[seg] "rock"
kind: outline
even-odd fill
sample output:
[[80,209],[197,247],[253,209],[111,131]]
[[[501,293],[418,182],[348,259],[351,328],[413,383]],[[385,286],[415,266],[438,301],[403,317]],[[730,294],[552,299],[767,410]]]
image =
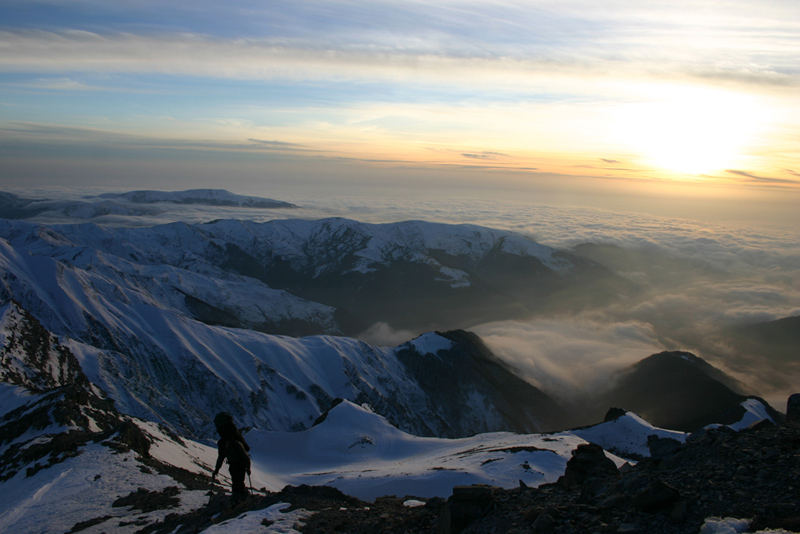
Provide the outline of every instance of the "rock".
[[773,426],[775,423],[768,419],[763,419],[753,423],[744,430],[751,431],[757,431],[769,426]]
[[609,509],[623,506],[624,504],[628,500],[627,496],[621,493],[614,493],[604,498],[600,503],[600,509]]
[[541,513],[531,525],[533,532],[538,533],[548,533],[552,532],[556,524],[555,520],[549,512],[545,511],[546,512]]
[[492,506],[494,500],[492,487],[485,485],[472,485],[470,486],[457,486],[453,488],[453,492],[443,510],[440,530],[441,534],[455,534],[461,531],[474,521],[487,513]]
[[117,428],[117,441],[122,447],[126,447],[136,452],[146,458],[150,456],[149,451],[151,443],[141,429],[136,424],[129,420],[124,420]]
[[786,420],[787,423],[796,425],[800,424],[800,393],[795,393],[790,396],[787,401]]
[[652,458],[660,459],[672,455],[680,449],[682,445],[680,441],[670,438],[664,438],[654,435],[650,435],[647,439],[647,444]]
[[611,407],[607,412],[604,418],[604,422],[607,422],[615,420],[623,416],[627,413],[626,410],[619,408],[615,407]]
[[570,487],[579,486],[592,479],[599,479],[616,478],[620,476],[616,466],[613,461],[606,457],[603,449],[598,445],[590,443],[579,445],[572,453],[572,457],[567,463],[565,474],[559,479],[558,483],[565,486]]
[[634,496],[633,501],[634,506],[640,510],[650,513],[658,512],[670,507],[680,499],[680,494],[676,489],[659,480],[656,480],[651,482],[640,492]]
[[678,523],[684,522],[686,520],[688,512],[688,504],[686,500],[681,499],[674,504],[670,513],[670,518],[673,522]]
[[764,507],[754,519],[751,526],[753,530],[772,529],[784,529],[795,532],[800,530],[800,510],[796,503],[772,503]]

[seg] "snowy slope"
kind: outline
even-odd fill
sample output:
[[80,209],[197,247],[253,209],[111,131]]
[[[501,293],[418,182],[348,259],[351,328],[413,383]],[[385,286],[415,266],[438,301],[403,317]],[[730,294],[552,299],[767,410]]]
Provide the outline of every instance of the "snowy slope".
[[[531,486],[552,482],[562,475],[572,451],[585,440],[569,432],[544,435],[513,434],[505,432],[484,434],[458,439],[422,438],[405,433],[391,426],[384,418],[345,400],[332,409],[323,422],[303,432],[273,432],[255,431],[249,435],[256,465],[288,484],[330,485],[357,497],[370,500],[383,495],[412,495],[422,497],[449,496],[454,485],[481,483],[510,488],[518,486],[520,480]],[[620,466],[624,461],[609,454]]]
[[0,297],[15,298],[56,333],[71,334],[85,330],[91,318],[102,322],[112,314],[127,314],[131,307],[151,307],[192,317],[193,306],[217,310],[219,320],[250,327],[290,320],[305,321],[324,329],[334,329],[332,308],[296,297],[284,291],[272,289],[260,282],[210,265],[190,249],[199,240],[185,225],[170,225],[156,242],[142,242],[132,246],[125,238],[92,225],[65,227],[77,234],[69,236],[46,227],[36,227],[21,223],[4,225],[0,219],[0,233],[11,239],[0,238]]
[[[20,385],[0,382],[0,531],[9,532],[134,532],[170,517],[201,511],[208,517],[220,501],[207,494],[216,449],[174,434],[158,424],[123,416],[79,372],[38,393]],[[340,401],[310,428],[299,432],[254,430],[246,434],[253,455],[252,486],[276,492],[287,484],[324,484],[369,501],[382,495],[449,496],[455,485],[482,483],[511,488],[522,482],[531,487],[553,482],[562,475],[575,447],[587,441],[600,442],[609,450],[635,452],[650,435],[682,439],[683,434],[656,428],[630,412],[610,422],[575,431],[546,434],[487,433],[459,439],[423,438],[399,430],[381,416],[349,401]],[[214,527],[211,531],[244,532],[259,525],[264,518],[277,521],[273,527],[290,529],[293,522],[307,516],[308,512],[282,513],[287,503],[240,515]],[[42,377],[52,376],[52,361],[33,357],[30,343],[12,351],[20,372],[3,378],[14,380],[23,375],[29,384],[43,384]],[[430,358],[441,358],[450,347],[445,336],[429,334],[409,343]],[[10,304],[3,324],[34,321]],[[9,340],[18,332],[34,331],[35,325],[2,333],[5,346],[16,346]],[[61,354],[63,348],[54,341],[48,354]],[[319,372],[329,378],[333,367],[322,367]],[[606,453],[620,467],[625,460]],[[756,414],[760,408],[752,402],[747,409]],[[229,485],[224,469],[219,481]]]
[[[465,409],[458,394],[449,401],[456,404],[461,418],[442,418],[450,409],[445,402],[435,401],[397,355],[409,355],[410,343],[396,349],[371,346],[355,339],[327,336],[296,338],[273,336],[254,331],[210,326],[158,308],[140,305],[115,309],[105,308],[104,323],[94,322],[80,340],[63,336],[57,348],[55,338],[39,325],[40,337],[54,348],[39,359],[45,364],[68,349],[74,370],[80,367],[90,380],[108,394],[122,412],[146,419],[162,421],[190,436],[209,436],[214,433],[210,420],[218,410],[230,411],[245,425],[267,429],[296,430],[307,428],[338,397],[369,403],[401,427],[420,434],[457,435],[510,428],[537,430],[530,415],[519,424],[502,416],[503,392],[490,387],[473,388],[467,380],[459,386],[472,402],[471,409]],[[10,304],[0,324],[0,336],[6,340],[19,339],[24,330],[7,317],[20,316],[25,312]],[[424,359],[427,348],[421,340],[440,340],[431,347],[454,346],[454,342],[430,333],[417,342],[423,354],[413,353]],[[6,342],[4,359],[16,362],[18,350]],[[459,366],[459,350],[448,353],[449,365]],[[536,409],[536,405],[519,407],[521,414]],[[17,366],[10,362],[6,367],[8,374]],[[30,385],[18,379],[15,383]]]
[[[548,435],[489,434],[454,440],[415,437],[395,429],[383,418],[345,400],[330,411],[325,421],[304,432],[252,432],[246,436],[253,449],[252,486],[278,492],[285,484],[329,484],[357,497],[372,499],[382,495],[449,496],[454,485],[481,482],[510,487],[522,480],[531,486],[554,481],[562,474],[573,449],[584,440],[568,433]],[[114,436],[105,441],[86,439],[77,445],[74,452],[51,466],[27,475],[24,468],[0,482],[4,497],[0,502],[0,530],[7,532],[64,532],[81,523],[93,523],[89,532],[134,532],[173,513],[184,513],[207,506],[210,500],[202,485],[208,481],[217,450],[199,443],[166,434],[154,423],[134,421],[150,445],[146,459],[140,451],[124,450]],[[50,441],[67,430],[48,428],[24,438],[24,444]],[[133,497],[144,492],[161,496],[150,509],[142,508],[143,504]],[[184,474],[178,477],[163,465],[180,468]],[[229,485],[224,468],[220,480]],[[129,505],[116,502],[127,497]],[[619,466],[624,462],[610,454]]]
[[573,430],[572,433],[590,442],[598,444],[605,449],[612,450],[619,454],[628,454],[645,457],[650,456],[650,451],[648,445],[648,437],[653,436],[672,439],[682,443],[686,440],[688,434],[682,432],[657,428],[632,412],[626,412],[625,414],[615,419],[589,427]]
[[[368,271],[402,258],[430,266],[434,249],[443,257],[458,257],[460,262],[478,261],[491,251],[507,247],[511,254],[537,254],[537,260],[564,267],[553,251],[504,232],[469,226],[452,226],[415,222],[373,226],[335,218],[323,221],[277,221],[263,225],[230,220],[204,225],[172,224],[150,228],[106,228],[95,225],[44,226],[0,220],[0,302],[17,301],[74,352],[90,379],[104,389],[124,412],[147,419],[164,421],[190,435],[203,436],[210,431],[209,420],[218,409],[228,409],[248,425],[285,430],[307,428],[335,397],[367,402],[402,428],[421,434],[455,435],[507,428],[529,431],[545,427],[528,418],[526,424],[508,426],[508,408],[492,409],[494,391],[471,391],[463,421],[438,420],[425,414],[436,404],[398,358],[398,351],[368,345],[351,339],[326,336],[301,338],[271,336],[255,331],[265,326],[305,324],[336,332],[335,309],[270,287],[256,277],[243,257],[278,261],[318,275],[331,270]],[[343,268],[342,258],[359,257]],[[238,257],[235,270],[230,264]]]

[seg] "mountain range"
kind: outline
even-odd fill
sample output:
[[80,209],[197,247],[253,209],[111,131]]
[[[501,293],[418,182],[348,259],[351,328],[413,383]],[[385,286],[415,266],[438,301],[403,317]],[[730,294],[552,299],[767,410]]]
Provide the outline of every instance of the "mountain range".
[[[694,437],[682,432],[657,428],[631,412],[619,410],[602,423],[570,431],[546,434],[485,433],[459,439],[421,438],[399,430],[369,408],[344,400],[336,400],[306,431],[251,430],[246,436],[252,447],[254,496],[233,509],[209,481],[216,449],[178,434],[169,426],[121,414],[114,401],[87,378],[77,358],[29,315],[12,305],[4,311],[2,374],[0,378],[0,484],[4,497],[0,502],[0,528],[10,532],[191,532],[213,527],[241,533],[262,524],[290,533],[322,509],[355,507],[366,512],[373,506],[352,497],[374,501],[376,510],[386,506],[384,495],[413,495],[399,499],[405,509],[424,505],[439,514],[442,500],[458,485],[481,483],[508,489],[554,486],[567,476],[577,452],[588,443],[599,444],[609,452],[601,453],[614,471],[627,465],[626,458],[643,459],[655,454],[654,443],[673,443],[672,449]],[[402,349],[408,355],[443,359],[470,335],[459,331],[448,337],[434,333],[415,339]],[[731,428],[743,429],[753,422],[770,418],[769,409],[760,402],[741,403],[744,417]],[[391,532],[405,531],[409,527],[396,525]],[[315,520],[314,531],[325,527]]]
[[[485,483],[504,487],[549,485],[559,479],[577,447],[590,442],[602,447],[615,468],[688,440],[688,432],[704,433],[709,424],[740,431],[761,420],[781,421],[782,416],[727,375],[691,353],[676,351],[651,355],[613,376],[606,388],[570,404],[537,388],[491,351],[477,335],[459,326],[490,319],[584,309],[637,291],[637,286],[587,257],[546,247],[518,234],[469,225],[416,222],[369,224],[343,219],[272,221],[264,224],[230,220],[133,228],[86,225],[45,225],[0,218],[0,487],[6,497],[0,504],[0,530],[52,532],[176,531],[219,521],[227,512],[207,493],[215,455],[213,417],[219,410],[231,412],[253,446],[254,480],[266,499],[317,499],[292,485],[326,485],[365,500],[400,492],[425,498],[444,497],[458,484]],[[346,336],[380,323],[424,332],[395,346],[378,346]],[[301,521],[301,515],[282,514],[278,500],[257,521]],[[783,322],[762,330],[788,332]]]
[[[692,430],[718,412],[702,415],[693,402],[670,401],[659,408],[647,405],[672,396],[691,400],[709,394],[706,382],[720,383],[720,406],[735,408],[745,398],[692,359],[680,355],[675,372],[662,369],[676,358],[652,357],[622,376],[614,387],[576,406],[566,406],[520,378],[473,334],[457,330],[440,330],[392,348],[328,334],[359,330],[374,322],[419,327],[533,312],[537,309],[592,305],[590,299],[576,297],[582,284],[605,287],[616,296],[634,287],[598,264],[536,243],[516,234],[475,226],[412,222],[374,225],[343,219],[290,220],[255,223],[229,220],[197,225],[179,223],[143,228],[103,227],[92,224],[42,225],[0,219],[0,297],[3,329],[13,331],[9,324],[28,324],[60,338],[62,346],[74,353],[90,380],[113,398],[122,412],[146,419],[163,421],[189,436],[208,435],[211,414],[224,408],[246,424],[274,430],[306,429],[338,397],[369,404],[401,429],[420,435],[453,437],[498,430],[525,432],[561,429],[598,420],[610,405],[644,412],[656,424]],[[656,400],[648,400],[655,380],[665,384]],[[279,336],[269,333],[326,333],[302,338]],[[677,377],[667,385],[662,378]]]
[[95,196],[87,196],[79,200],[72,200],[41,198],[27,198],[11,193],[0,191],[0,212],[3,218],[12,219],[25,219],[41,216],[88,220],[112,216],[133,217],[157,215],[162,212],[164,204],[265,209],[293,208],[297,206],[288,202],[260,197],[240,195],[221,189],[192,189],[183,191],[161,191],[145,190],[120,193],[106,193]]

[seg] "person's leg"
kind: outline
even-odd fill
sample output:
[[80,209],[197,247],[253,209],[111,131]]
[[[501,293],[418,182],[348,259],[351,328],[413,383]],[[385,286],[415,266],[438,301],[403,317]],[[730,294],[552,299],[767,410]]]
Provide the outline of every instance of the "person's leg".
[[230,468],[230,472],[232,483],[232,500],[237,503],[243,500],[247,497],[249,493],[245,484],[245,477],[246,473],[244,469],[238,469]]

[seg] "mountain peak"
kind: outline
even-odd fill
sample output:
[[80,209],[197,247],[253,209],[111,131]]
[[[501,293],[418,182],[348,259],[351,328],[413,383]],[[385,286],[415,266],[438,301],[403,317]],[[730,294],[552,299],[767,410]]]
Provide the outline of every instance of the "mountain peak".
[[692,432],[711,423],[732,424],[742,419],[746,411],[742,404],[748,397],[740,393],[738,385],[734,379],[696,355],[683,351],[666,351],[649,356],[623,371],[612,388],[600,403],[606,406],[622,406],[639,414],[648,421],[660,427]]

